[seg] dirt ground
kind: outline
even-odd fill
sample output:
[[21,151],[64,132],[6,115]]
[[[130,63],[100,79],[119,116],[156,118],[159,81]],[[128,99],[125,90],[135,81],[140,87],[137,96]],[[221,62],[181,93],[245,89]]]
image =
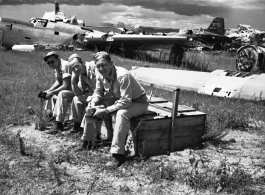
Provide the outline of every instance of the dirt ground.
[[[165,155],[151,157],[150,160],[156,163],[163,163],[163,165],[173,164],[177,166],[181,165],[188,169],[191,156],[200,161],[198,170],[202,169],[204,165],[216,169],[225,162],[230,172],[237,167],[242,168],[245,172],[250,174],[253,178],[260,179],[265,182],[265,141],[261,133],[253,132],[231,131],[218,143],[206,143],[203,149],[194,150],[188,149],[171,153],[169,156]],[[68,175],[80,181],[100,179],[101,182],[109,183],[109,188],[117,192],[126,192],[126,189],[136,194],[140,190],[142,194],[149,194],[156,187],[147,175],[133,172],[134,168],[128,169],[125,165],[119,168],[120,173],[122,173],[123,177],[114,174],[110,172],[104,172],[95,173],[95,170],[88,164],[72,164],[68,162],[62,162],[60,166],[65,168]],[[63,150],[68,150],[80,144],[79,136],[76,140],[63,135],[49,135],[42,131],[35,130],[34,122],[23,126],[10,126],[3,130],[16,136],[20,131],[20,136],[24,141],[26,148],[30,147],[43,152],[44,156],[49,157],[59,153]],[[195,193],[193,188],[187,185],[181,185],[176,182],[167,190],[174,190],[174,194],[201,194],[197,192]],[[96,151],[92,151],[89,153],[90,157],[94,155],[100,159],[103,154],[106,158],[101,160],[103,162],[111,156],[108,154],[109,147],[103,147]],[[7,159],[11,154],[10,149],[1,145],[1,158],[5,157]],[[25,160],[27,158],[20,155],[15,156],[17,157],[10,158],[9,165],[11,166],[21,161],[21,157]],[[259,194],[265,194],[265,186],[254,186]],[[86,194],[79,190],[70,194]],[[214,194],[210,191],[201,193],[202,194]],[[164,183],[160,184],[165,188],[168,184]],[[132,165],[134,167],[141,166],[136,163]],[[94,193],[98,195],[103,193]]]

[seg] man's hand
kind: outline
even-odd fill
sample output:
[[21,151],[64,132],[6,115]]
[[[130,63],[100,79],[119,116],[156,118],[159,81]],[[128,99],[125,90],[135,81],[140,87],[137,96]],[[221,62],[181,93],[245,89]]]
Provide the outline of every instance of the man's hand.
[[95,112],[95,108],[94,108],[89,105],[88,105],[85,110],[86,110],[86,115],[89,116],[93,116],[93,115]]
[[38,98],[45,99],[46,97],[46,92],[43,91],[39,92],[38,97]]
[[73,73],[71,77],[71,83],[73,84],[77,84],[79,80],[79,75],[77,75]]
[[94,113],[93,117],[97,117],[100,118],[104,117],[107,113],[105,108],[96,107],[95,109],[96,109],[95,113]]
[[46,95],[45,100],[47,100],[51,99],[53,95],[52,91],[46,91]]

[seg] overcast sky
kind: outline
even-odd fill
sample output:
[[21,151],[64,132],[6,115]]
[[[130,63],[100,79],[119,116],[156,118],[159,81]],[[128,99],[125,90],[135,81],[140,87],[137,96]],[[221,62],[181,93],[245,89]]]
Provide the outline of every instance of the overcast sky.
[[[65,1],[56,0],[60,3],[60,8],[69,16],[76,15],[78,19],[82,19],[86,21],[97,21],[115,23],[120,22],[144,25],[145,26],[167,27],[176,28],[207,28],[211,22],[215,17],[223,17],[225,20],[225,28],[236,28],[238,24],[246,24],[250,25],[254,28],[261,30],[265,30],[265,0],[95,0],[79,1],[79,5],[67,5]],[[18,17],[17,14],[19,14],[19,18],[28,20],[29,18],[34,16],[41,17],[45,11],[50,11],[54,10],[54,4],[42,4],[38,5],[0,5],[0,17]],[[73,3],[78,2],[78,1],[69,1]],[[9,0],[3,0],[7,2]]]
[[[186,28],[192,28],[207,27],[214,17],[222,17],[225,19],[226,27],[235,28],[237,24],[248,24],[258,29],[265,30],[265,0],[126,0],[128,1],[120,0],[103,0],[103,2],[110,3],[116,3],[118,6],[109,6],[113,11],[103,16],[106,21],[110,18],[115,18],[115,20],[120,20],[125,18],[129,21],[158,26],[165,26]],[[118,16],[120,11],[123,15]]]

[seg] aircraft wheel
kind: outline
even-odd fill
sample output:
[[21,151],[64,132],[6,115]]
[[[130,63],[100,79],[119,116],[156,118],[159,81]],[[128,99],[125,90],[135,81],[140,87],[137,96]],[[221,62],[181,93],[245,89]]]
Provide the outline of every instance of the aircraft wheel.
[[258,61],[258,53],[255,47],[253,46],[248,45],[240,48],[237,52],[236,64],[236,68],[238,71],[249,72],[254,68],[257,67]]

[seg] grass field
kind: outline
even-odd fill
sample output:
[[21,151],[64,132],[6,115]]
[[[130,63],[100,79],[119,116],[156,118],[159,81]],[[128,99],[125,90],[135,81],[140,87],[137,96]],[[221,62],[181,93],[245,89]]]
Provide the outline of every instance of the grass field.
[[[123,184],[118,191],[121,194],[173,194],[177,187],[174,183],[184,184],[187,174],[193,183],[189,186],[195,185],[198,192],[208,191],[216,190],[216,180],[220,181],[216,175],[216,170],[206,166],[207,178],[204,173],[197,174],[195,164],[186,163],[177,166],[171,162],[167,162],[165,166],[162,162],[156,163],[152,161],[141,161],[135,166],[133,162],[126,165],[126,171],[121,170],[109,172],[105,170],[103,165],[107,158],[104,154],[109,152],[102,151],[79,155],[62,150],[61,154],[55,155],[52,159],[48,159],[39,151],[32,151],[27,147],[27,159],[25,159],[21,150],[23,143],[3,130],[8,124],[23,125],[35,119],[38,114],[39,104],[38,93],[50,87],[54,80],[54,71],[41,61],[46,53],[41,51],[28,53],[12,51],[0,51],[0,108],[0,125],[1,129],[0,136],[1,149],[0,172],[0,194],[78,194],[76,189],[82,189],[83,194],[117,194],[117,191],[112,189],[110,181],[103,183],[99,180],[104,176],[93,173],[88,177],[77,180],[72,179],[57,160],[62,159],[73,166],[87,164],[95,170],[100,170],[102,174],[114,176],[118,179],[126,179],[127,175],[137,172],[148,177],[153,187],[146,192],[143,186],[139,187],[140,191],[132,191]],[[180,98],[180,104],[191,106],[206,113],[207,117],[206,135],[204,137],[205,143],[218,142],[231,130],[254,133],[263,138],[265,129],[265,107],[264,102],[258,102],[235,99],[226,99],[199,94],[188,91],[181,91]],[[179,68],[203,71],[211,71],[217,69],[235,70],[235,56],[214,55],[209,53],[203,54],[191,52],[185,54],[183,67],[174,67],[160,59],[152,63],[145,59],[145,61],[133,60],[112,55],[115,65],[129,69],[133,66],[145,66],[165,68]],[[225,183],[222,187],[223,194],[253,194],[258,192],[251,187],[265,184],[265,180],[261,178],[254,180],[244,169],[237,167],[236,171],[223,177]],[[172,101],[172,92],[155,89],[153,95]],[[93,53],[86,51],[76,52],[87,61],[91,61]],[[73,52],[58,51],[62,59],[67,59]],[[10,167],[9,160],[19,158],[20,163]],[[189,166],[193,167],[193,171],[188,172]],[[133,180],[142,180],[136,175]],[[148,95],[151,89],[145,87]],[[261,148],[265,148],[264,140]],[[196,172],[196,178],[192,172]]]

